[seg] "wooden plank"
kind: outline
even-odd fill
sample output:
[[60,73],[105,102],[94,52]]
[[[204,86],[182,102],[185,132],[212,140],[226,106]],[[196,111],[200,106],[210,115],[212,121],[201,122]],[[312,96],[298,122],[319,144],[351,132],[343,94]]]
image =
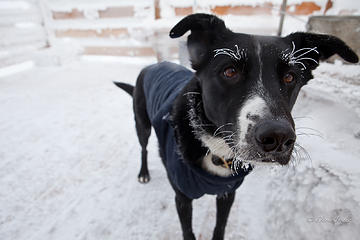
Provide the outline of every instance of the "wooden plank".
[[212,13],[216,14],[217,15],[226,15],[230,14],[235,15],[271,15],[272,13],[273,4],[271,3],[263,3],[265,4],[254,6],[246,5],[232,6],[228,5],[220,6],[216,6],[212,8],[211,9]]
[[295,9],[294,11],[290,11],[291,7],[295,5],[288,5],[287,9],[287,13],[288,12],[295,15],[309,15],[317,11],[321,10],[321,7],[319,6],[315,3],[310,1],[311,2],[303,2],[299,4],[296,4],[294,9]]
[[[120,7],[109,7],[104,10],[97,10],[97,11],[99,18],[119,18],[130,17],[134,17],[135,13],[134,7],[132,6],[124,6]],[[86,17],[84,11],[79,10],[75,8],[70,11],[66,12],[67,11],[52,11],[52,16],[54,20],[78,19],[85,19]]]
[[103,29],[96,30],[90,29],[77,29],[57,30],[55,32],[55,36],[61,38],[67,37],[72,38],[92,38],[96,37],[101,38],[108,38],[113,37],[128,36],[129,34],[127,28],[107,28]]
[[29,42],[40,41],[46,41],[46,37],[44,29],[40,26],[36,26],[38,27],[27,28],[21,29],[23,28],[0,28],[0,36],[7,36],[4,38],[0,38],[0,47],[4,48],[5,47],[9,47],[17,45],[26,44]]
[[23,48],[24,50],[25,46],[33,46],[33,50],[35,50],[39,48],[47,47],[47,43],[45,39],[39,38],[35,38],[33,39],[28,39],[25,41],[20,41],[12,42],[8,44],[4,44],[0,46],[0,50],[3,51],[12,52],[12,49],[19,50],[21,53]]
[[52,16],[54,20],[67,19],[81,19],[85,18],[84,12],[76,9],[72,9],[72,11],[68,12],[52,11]]
[[24,43],[18,46],[15,45],[15,44],[6,48],[4,48],[0,47],[0,60],[9,56],[14,55],[25,55],[29,52],[31,52],[37,49],[43,48],[45,47],[43,42],[41,41],[34,41],[32,42]]
[[[32,59],[32,55],[37,49],[44,48],[44,44],[39,42],[38,43],[34,42],[35,43],[29,43],[25,45],[23,44],[20,46],[13,46],[9,48],[3,49],[0,48],[0,68],[26,61]],[[7,54],[2,54],[5,52]]]
[[126,6],[122,7],[110,7],[104,10],[99,10],[99,17],[102,18],[115,18],[130,17],[134,17],[135,12],[133,6],[124,7]]
[[105,47],[107,46],[101,47],[93,47],[89,46],[84,48],[84,50],[83,54],[88,55],[98,55],[119,56],[155,56],[155,51],[150,47]]
[[43,22],[39,13],[23,14],[12,14],[14,15],[8,14],[4,14],[0,13],[0,28],[5,27],[13,26],[17,23],[31,23],[40,24]]
[[31,8],[26,10],[18,9],[20,10],[12,9],[8,10],[0,9],[0,27],[5,26],[10,26],[16,24],[14,23],[23,22],[28,22],[41,23],[41,15],[39,10],[35,8]]
[[193,8],[191,7],[175,7],[175,15],[178,16],[185,16],[193,13]]

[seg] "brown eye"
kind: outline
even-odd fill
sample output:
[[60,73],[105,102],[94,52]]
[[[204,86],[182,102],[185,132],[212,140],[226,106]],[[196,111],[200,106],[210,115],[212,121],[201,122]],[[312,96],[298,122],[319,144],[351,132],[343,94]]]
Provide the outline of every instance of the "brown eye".
[[293,82],[294,78],[293,74],[289,73],[287,73],[283,76],[283,80],[285,83],[289,83]]
[[224,70],[224,76],[227,78],[231,78],[233,77],[237,74],[237,70],[235,68],[231,67],[227,68]]

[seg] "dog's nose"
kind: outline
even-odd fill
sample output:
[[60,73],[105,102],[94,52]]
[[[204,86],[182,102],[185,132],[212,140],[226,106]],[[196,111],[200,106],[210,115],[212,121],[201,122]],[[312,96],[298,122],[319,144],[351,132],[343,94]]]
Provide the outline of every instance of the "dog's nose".
[[293,129],[289,123],[283,120],[276,121],[274,120],[269,120],[262,122],[257,125],[255,131],[255,138],[257,143],[264,152],[274,152],[280,153],[285,152],[292,148],[295,142],[296,137]]

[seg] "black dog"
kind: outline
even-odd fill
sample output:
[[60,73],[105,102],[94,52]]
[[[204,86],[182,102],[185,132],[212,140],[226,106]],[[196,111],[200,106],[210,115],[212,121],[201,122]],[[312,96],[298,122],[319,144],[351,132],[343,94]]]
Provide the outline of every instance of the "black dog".
[[224,22],[215,16],[204,14],[194,14],[184,18],[170,32],[170,38],[178,38],[191,29],[187,44],[194,73],[178,65],[166,62],[147,67],[140,73],[135,87],[122,83],[115,84],[133,96],[136,128],[142,150],[142,163],[138,181],[145,183],[149,181],[146,146],[153,125],[158,138],[161,158],[166,168],[169,180],[176,194],[175,201],[182,228],[184,239],[195,239],[192,229],[192,199],[198,198],[205,194],[217,194],[217,216],[213,239],[223,239],[227,220],[235,195],[235,191],[241,184],[244,178],[257,163],[286,165],[290,161],[296,138],[294,122],[290,113],[301,87],[313,78],[311,71],[317,67],[320,60],[324,60],[335,54],[339,54],[345,60],[352,63],[358,62],[358,57],[342,40],[332,36],[297,32],[284,37],[259,36],[235,33],[226,28]]

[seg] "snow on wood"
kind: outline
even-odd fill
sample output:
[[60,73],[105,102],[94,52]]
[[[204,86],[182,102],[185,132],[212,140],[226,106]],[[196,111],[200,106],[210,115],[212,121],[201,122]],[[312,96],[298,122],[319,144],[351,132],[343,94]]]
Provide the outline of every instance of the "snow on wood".
[[39,6],[37,1],[31,0],[25,0],[21,1],[0,1],[0,35],[3,36],[0,40],[0,52],[6,52],[6,55],[2,54],[0,57],[1,62],[0,67],[5,66],[9,64],[18,63],[31,58],[30,56],[33,51],[46,46],[47,44],[47,39]]
[[26,10],[19,12],[19,10],[6,10],[0,9],[0,29],[4,26],[12,26],[17,23],[28,22],[29,22],[40,25],[42,21],[41,15],[39,11],[33,10]]
[[34,62],[32,61],[28,61],[21,63],[5,67],[0,69],[0,77],[4,77],[15,74],[16,73],[20,73],[20,72],[28,70],[34,67]]
[[0,41],[0,45],[2,49],[7,48],[13,46],[20,46],[21,48],[20,44],[24,44],[36,41],[43,41],[45,46],[45,34],[44,30],[41,26],[37,25],[33,25],[28,23],[27,24],[23,26],[20,24],[16,24],[15,27],[4,27],[0,28],[0,35],[5,36],[7,37],[5,38],[1,38]]

